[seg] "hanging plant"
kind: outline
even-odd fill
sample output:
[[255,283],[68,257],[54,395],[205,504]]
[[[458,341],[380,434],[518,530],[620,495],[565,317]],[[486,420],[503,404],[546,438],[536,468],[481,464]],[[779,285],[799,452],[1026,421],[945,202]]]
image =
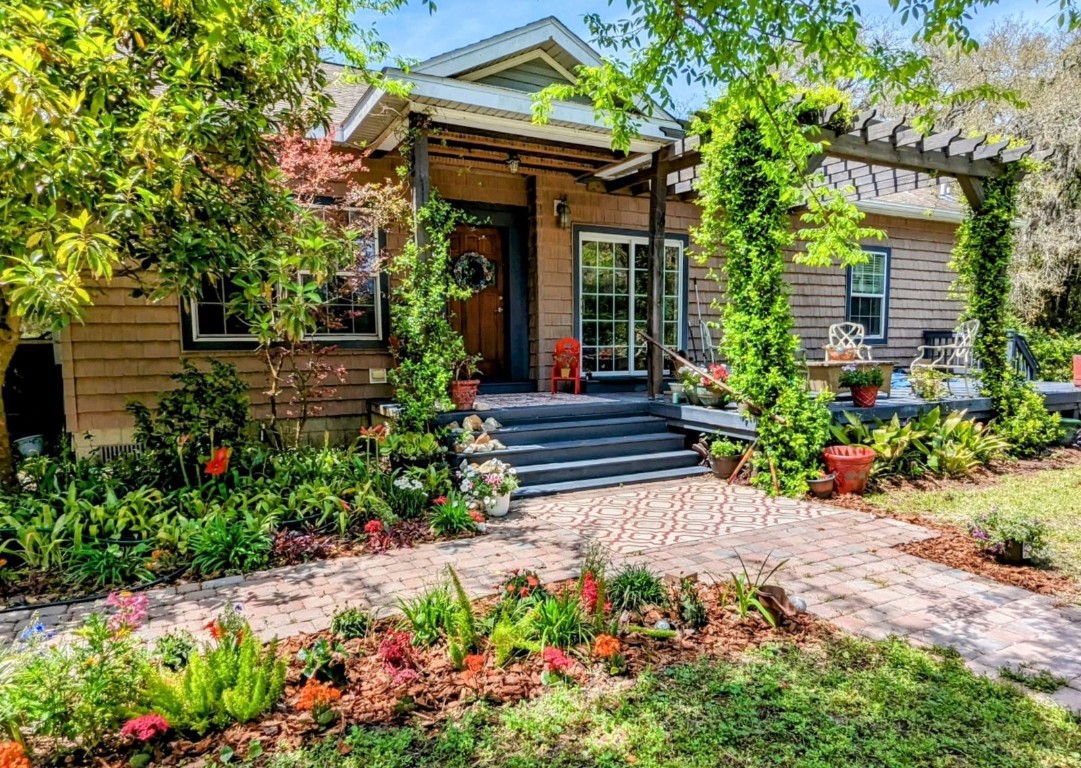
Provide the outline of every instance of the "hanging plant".
[[473,292],[479,292],[494,284],[496,279],[496,268],[493,262],[481,254],[475,251],[469,251],[460,255],[454,262],[452,270],[454,279],[458,286]]

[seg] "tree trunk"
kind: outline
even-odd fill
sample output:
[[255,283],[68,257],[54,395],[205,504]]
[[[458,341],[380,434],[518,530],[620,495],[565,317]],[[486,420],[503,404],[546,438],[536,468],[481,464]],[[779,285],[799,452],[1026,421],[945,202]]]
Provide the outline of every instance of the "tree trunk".
[[3,388],[9,367],[21,337],[21,319],[9,312],[5,322],[6,327],[0,330],[0,487],[7,490],[13,489],[17,483],[14,452],[7,422],[6,407],[3,400]]

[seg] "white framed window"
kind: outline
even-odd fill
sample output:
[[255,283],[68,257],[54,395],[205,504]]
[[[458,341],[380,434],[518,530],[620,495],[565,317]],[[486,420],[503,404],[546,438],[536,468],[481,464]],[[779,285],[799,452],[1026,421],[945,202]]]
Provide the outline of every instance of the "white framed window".
[[890,251],[884,248],[866,248],[867,259],[865,263],[848,268],[846,319],[850,322],[860,323],[865,329],[865,340],[874,341],[885,341],[888,333],[888,307]]
[[[578,233],[578,337],[581,341],[583,371],[597,375],[639,374],[646,371],[646,343],[636,340],[636,331],[646,329],[648,301],[649,237],[583,230]],[[684,264],[684,243],[671,238],[665,244],[663,301],[664,321],[664,344],[672,348],[682,347]]]
[[[330,342],[377,342],[382,340],[384,324],[384,302],[382,292],[382,279],[377,272],[360,279],[354,272],[341,271],[318,288],[324,300],[317,330],[309,337]],[[247,323],[229,309],[242,289],[230,277],[215,281],[204,278],[199,297],[192,300],[190,312],[185,313],[185,341],[198,344],[247,346],[255,341]],[[377,238],[371,237],[362,242],[359,257],[362,270],[375,265],[378,255]],[[312,279],[310,275],[301,273],[301,281]]]

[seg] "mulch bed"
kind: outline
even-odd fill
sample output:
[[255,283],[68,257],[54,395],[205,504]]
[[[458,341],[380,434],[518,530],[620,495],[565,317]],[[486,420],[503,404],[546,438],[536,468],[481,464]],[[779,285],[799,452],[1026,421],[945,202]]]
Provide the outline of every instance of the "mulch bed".
[[[251,723],[235,726],[197,741],[177,740],[168,745],[155,765],[200,765],[215,758],[227,745],[240,757],[246,754],[252,740],[259,740],[264,748],[287,749],[327,735],[346,733],[352,725],[384,726],[406,724],[431,730],[463,713],[471,705],[482,700],[499,705],[535,698],[549,689],[542,683],[543,661],[537,653],[497,668],[490,649],[486,649],[484,666],[478,673],[453,669],[443,642],[429,649],[414,648],[419,677],[398,686],[376,653],[381,640],[397,626],[398,619],[380,619],[366,638],[346,641],[346,684],[341,688],[342,696],[335,706],[341,717],[331,728],[319,728],[309,713],[297,711],[296,704],[304,681],[295,653],[322,637],[332,641],[329,631],[290,638],[280,645],[281,652],[292,658],[284,700],[269,714]],[[741,620],[731,607],[724,607],[723,587],[702,585],[701,593],[708,609],[709,623],[700,630],[680,629],[675,639],[654,639],[637,634],[621,635],[627,671],[615,678],[592,661],[588,647],[567,653],[576,661],[568,676],[577,684],[591,691],[603,691],[629,682],[646,669],[657,669],[692,661],[703,656],[734,659],[750,649],[781,640],[806,646],[817,645],[834,632],[828,624],[803,614],[773,630],[757,613]],[[116,753],[96,762],[119,766],[126,765],[127,754]],[[478,602],[478,618],[496,602],[493,597]],[[651,622],[662,614],[653,611],[641,620]]]
[[[899,513],[870,503],[860,496],[846,495],[833,498],[830,504],[882,517],[890,517],[935,531],[939,536],[927,540],[899,545],[897,549],[909,554],[982,576],[998,582],[1072,602],[1081,598],[1081,586],[1068,577],[1056,571],[1032,565],[1006,565],[986,552],[963,528],[933,520],[916,514]],[[1003,476],[1030,475],[1047,470],[1081,466],[1081,450],[1058,450],[1043,458],[1022,460],[985,469],[966,479],[923,478],[916,480],[892,479],[881,484],[880,489],[888,494],[892,491],[941,491],[953,489],[992,486]]]

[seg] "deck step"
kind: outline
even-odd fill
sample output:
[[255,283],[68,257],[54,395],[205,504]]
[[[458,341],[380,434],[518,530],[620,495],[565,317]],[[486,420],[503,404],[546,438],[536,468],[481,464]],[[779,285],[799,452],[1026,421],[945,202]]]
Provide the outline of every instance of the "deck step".
[[644,399],[613,399],[611,400],[598,400],[582,403],[569,402],[565,403],[492,409],[476,411],[457,411],[440,414],[437,418],[437,422],[444,425],[456,421],[460,424],[466,416],[476,415],[483,419],[491,417],[505,425],[548,422],[564,422],[568,420],[588,418],[604,418],[637,415],[649,415],[649,402]]
[[580,440],[591,438],[597,439],[622,436],[667,433],[667,423],[663,418],[645,415],[635,415],[610,418],[598,418],[535,422],[520,424],[506,424],[502,429],[491,431],[491,436],[509,446],[531,445]]
[[[663,420],[660,420],[661,430],[652,429],[640,434],[623,434],[605,437],[589,437],[585,439],[562,440],[539,443],[526,443],[511,445],[509,449],[470,455],[478,460],[490,458],[498,458],[511,464],[520,470],[528,466],[558,463],[567,463],[646,454],[656,454],[682,450],[684,446],[683,436],[665,431]],[[506,443],[501,435],[493,435]]]
[[698,464],[701,458],[696,452],[688,450],[676,450],[660,453],[635,454],[588,460],[529,465],[520,468],[518,473],[523,485],[540,485],[611,476],[632,475],[664,470],[692,467]]
[[710,469],[700,466],[695,466],[657,471],[600,477],[580,480],[523,486],[514,495],[515,499],[533,498],[560,493],[568,493],[587,490],[609,488],[633,484],[681,479],[709,473]]

